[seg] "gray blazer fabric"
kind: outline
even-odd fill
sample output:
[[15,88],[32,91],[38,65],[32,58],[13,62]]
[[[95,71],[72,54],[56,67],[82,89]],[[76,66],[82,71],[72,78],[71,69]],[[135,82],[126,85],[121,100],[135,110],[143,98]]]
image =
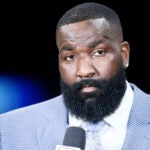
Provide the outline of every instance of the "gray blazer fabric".
[[[55,150],[57,144],[62,144],[63,139],[66,129],[68,125],[67,118],[67,110],[63,102],[63,96],[62,95],[47,101],[22,108],[0,115],[0,150]],[[124,143],[123,150],[150,150],[150,95],[143,92],[137,87],[131,83],[132,88],[134,91],[134,99],[128,123],[126,138]]]

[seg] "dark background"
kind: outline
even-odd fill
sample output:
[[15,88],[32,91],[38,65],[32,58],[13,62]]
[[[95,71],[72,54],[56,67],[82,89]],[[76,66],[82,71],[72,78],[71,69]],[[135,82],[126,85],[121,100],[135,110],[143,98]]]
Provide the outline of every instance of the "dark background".
[[[0,75],[12,77],[17,75],[19,77],[27,78],[33,80],[41,87],[43,92],[42,96],[37,92],[34,91],[36,96],[31,96],[28,103],[22,102],[22,105],[18,106],[19,107],[32,104],[37,102],[46,100],[57,95],[59,95],[60,91],[59,86],[59,74],[57,61],[58,53],[57,48],[55,42],[55,30],[56,24],[61,15],[65,12],[70,8],[77,4],[84,2],[89,2],[84,0],[76,1],[78,0],[61,0],[51,1],[53,0],[45,1],[46,0],[39,1],[11,0],[2,0],[0,3],[0,60]],[[107,5],[115,10],[119,14],[122,24],[124,32],[124,40],[126,40],[130,43],[131,49],[131,55],[129,68],[127,70],[127,76],[129,81],[134,83],[146,92],[150,94],[149,77],[150,73],[149,72],[150,59],[149,54],[149,28],[148,24],[149,20],[149,9],[146,9],[149,2],[139,1],[135,3],[128,0],[126,1],[124,0],[119,2],[115,1],[101,0],[93,2],[99,2]],[[15,107],[12,107],[8,110],[15,109]],[[12,104],[13,102],[13,96],[12,98]]]

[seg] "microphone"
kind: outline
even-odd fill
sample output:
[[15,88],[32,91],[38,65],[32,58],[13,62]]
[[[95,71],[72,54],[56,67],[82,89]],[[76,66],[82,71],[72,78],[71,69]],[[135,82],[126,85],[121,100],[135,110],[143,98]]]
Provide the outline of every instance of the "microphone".
[[84,129],[79,127],[72,127],[74,126],[70,127],[67,128],[65,136],[64,135],[63,145],[58,145],[56,146],[56,150],[84,150],[85,146],[85,144],[86,134]]

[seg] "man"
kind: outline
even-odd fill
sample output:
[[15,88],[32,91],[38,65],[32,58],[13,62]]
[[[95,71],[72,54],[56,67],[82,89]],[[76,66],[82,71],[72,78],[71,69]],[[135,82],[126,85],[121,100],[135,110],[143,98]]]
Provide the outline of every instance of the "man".
[[58,22],[56,30],[56,40],[59,52],[59,69],[61,77],[61,83],[62,95],[45,102],[23,108],[1,115],[0,120],[0,127],[1,139],[0,148],[3,150],[54,150],[57,144],[62,144],[66,128],[70,125],[80,126],[86,130],[86,143],[85,150],[94,150],[98,149],[109,150],[150,150],[150,96],[142,91],[136,86],[130,83],[126,80],[125,71],[129,64],[129,58],[130,48],[129,43],[123,40],[123,36],[121,24],[118,15],[111,9],[103,5],[95,3],[85,3],[76,6],[65,13]]

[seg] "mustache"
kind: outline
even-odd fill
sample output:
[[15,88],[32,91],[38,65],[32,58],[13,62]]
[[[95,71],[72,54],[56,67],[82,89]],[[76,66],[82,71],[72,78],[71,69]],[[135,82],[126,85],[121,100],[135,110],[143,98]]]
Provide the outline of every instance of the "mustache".
[[90,86],[98,88],[101,88],[105,86],[105,84],[107,81],[103,79],[99,80],[89,79],[83,79],[85,80],[81,80],[80,82],[75,83],[70,87],[73,89],[79,91],[84,87],[86,86]]

